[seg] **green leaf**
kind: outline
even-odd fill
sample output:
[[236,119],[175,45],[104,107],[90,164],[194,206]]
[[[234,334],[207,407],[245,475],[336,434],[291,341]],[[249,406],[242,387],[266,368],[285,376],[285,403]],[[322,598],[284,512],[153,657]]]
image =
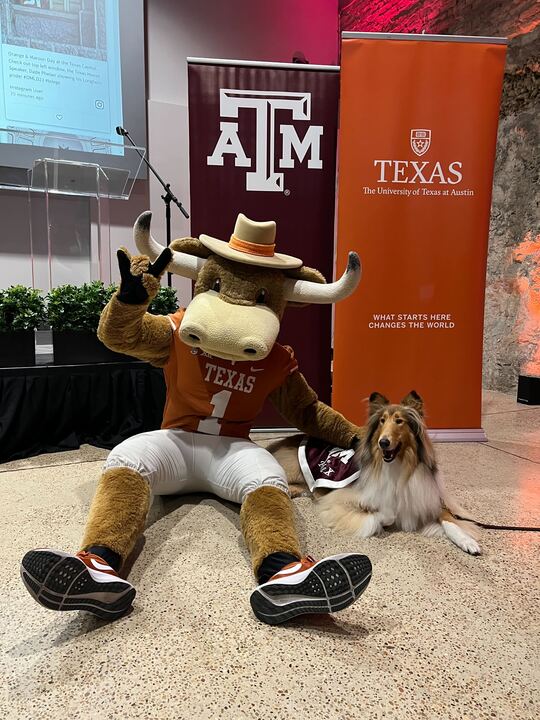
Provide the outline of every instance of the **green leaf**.
[[0,290],[0,332],[6,332],[22,330],[31,330],[36,328],[46,319],[45,302],[39,290],[19,285],[14,285],[5,290]]
[[166,315],[174,313],[178,308],[178,304],[176,292],[174,288],[166,286],[161,286],[156,296],[150,304],[148,310],[151,314],[158,315]]
[[49,322],[54,331],[73,330],[96,332],[100,316],[103,309],[117,289],[116,285],[105,286],[102,281],[95,281],[78,286],[65,285],[52,289],[47,297],[48,303],[47,313]]

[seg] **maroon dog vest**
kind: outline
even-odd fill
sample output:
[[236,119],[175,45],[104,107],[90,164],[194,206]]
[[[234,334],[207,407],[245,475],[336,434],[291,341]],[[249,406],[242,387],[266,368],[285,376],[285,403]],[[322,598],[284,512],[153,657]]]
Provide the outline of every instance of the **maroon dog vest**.
[[299,463],[304,477],[311,492],[318,488],[326,488],[335,489],[344,487],[352,483],[358,478],[360,473],[355,461],[355,451],[333,446],[321,440],[313,438],[306,438],[299,447]]

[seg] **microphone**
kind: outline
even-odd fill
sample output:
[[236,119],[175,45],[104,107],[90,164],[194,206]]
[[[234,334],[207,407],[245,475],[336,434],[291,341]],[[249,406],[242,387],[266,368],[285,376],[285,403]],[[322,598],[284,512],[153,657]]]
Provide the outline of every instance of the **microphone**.
[[116,129],[116,133],[121,136],[124,136],[128,134],[127,130],[120,126],[117,126]]

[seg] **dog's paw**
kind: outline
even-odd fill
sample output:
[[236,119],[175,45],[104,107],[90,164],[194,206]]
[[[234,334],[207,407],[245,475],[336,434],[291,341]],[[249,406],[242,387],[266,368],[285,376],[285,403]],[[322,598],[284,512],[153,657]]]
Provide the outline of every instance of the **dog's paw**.
[[367,514],[362,523],[354,533],[353,537],[357,539],[365,539],[381,533],[382,531],[382,525],[379,519],[374,514]]
[[481,548],[477,541],[456,524],[452,522],[442,521],[441,525],[447,537],[458,547],[469,554],[474,555],[481,555]]
[[372,536],[374,533],[366,531],[365,528],[362,527],[358,529],[352,534],[352,539],[366,539]]
[[469,537],[458,546],[467,553],[476,556],[481,555],[482,551],[480,546],[477,541],[470,537]]

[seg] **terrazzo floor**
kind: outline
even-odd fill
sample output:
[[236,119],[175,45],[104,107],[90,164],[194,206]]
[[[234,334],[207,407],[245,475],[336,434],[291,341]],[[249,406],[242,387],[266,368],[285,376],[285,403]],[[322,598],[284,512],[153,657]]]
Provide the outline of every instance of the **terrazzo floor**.
[[[274,629],[259,623],[252,615],[247,598],[253,582],[239,527],[238,508],[206,495],[156,501],[152,509],[144,545],[129,577],[139,590],[132,614],[110,625],[84,614],[54,613],[35,604],[19,581],[18,562],[26,550],[38,546],[76,549],[105,451],[86,446],[77,451],[53,454],[0,465],[0,502],[3,509],[0,533],[0,718],[24,720],[93,720],[266,719],[412,720],[416,718],[530,720],[540,718],[539,603],[540,534],[484,530],[482,557],[469,557],[443,540],[398,533],[363,541],[346,541],[318,525],[308,497],[294,501],[300,532],[310,552],[319,557],[348,549],[368,553],[374,565],[373,580],[361,600],[333,618],[312,616]],[[484,401],[484,426],[490,441],[486,444],[440,444],[435,447],[448,484],[460,501],[477,519],[494,524],[540,525],[540,409],[516,404],[513,397],[487,392]]]

